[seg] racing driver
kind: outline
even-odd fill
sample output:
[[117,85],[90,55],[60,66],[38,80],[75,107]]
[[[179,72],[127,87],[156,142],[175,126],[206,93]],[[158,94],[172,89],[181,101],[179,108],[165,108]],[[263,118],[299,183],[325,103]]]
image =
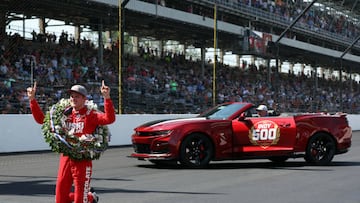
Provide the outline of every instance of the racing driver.
[[[99,201],[96,193],[90,191],[90,182],[92,171],[92,161],[87,159],[83,160],[74,160],[67,156],[61,154],[59,164],[55,195],[56,203],[67,203],[71,202],[78,203],[95,203]],[[83,85],[73,85],[69,91],[70,95],[70,101],[72,109],[68,118],[68,124],[67,126],[68,130],[75,130],[74,135],[79,136],[86,134],[92,134],[98,125],[105,125],[113,123],[115,120],[115,112],[113,103],[110,97],[110,88],[104,84],[102,80],[101,93],[104,98],[104,113],[94,110],[88,111],[85,103],[87,99],[87,91]],[[27,94],[29,98],[31,111],[36,123],[43,124],[45,116],[35,98],[36,90],[36,81],[33,87],[27,88]],[[71,192],[72,185],[74,185],[74,192]]]

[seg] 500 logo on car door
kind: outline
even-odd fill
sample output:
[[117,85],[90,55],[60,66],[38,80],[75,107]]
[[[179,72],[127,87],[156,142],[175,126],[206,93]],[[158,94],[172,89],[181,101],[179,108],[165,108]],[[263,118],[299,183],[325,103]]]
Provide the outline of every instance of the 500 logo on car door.
[[249,132],[249,137],[250,141],[252,144],[261,146],[262,148],[266,148],[277,143],[279,141],[280,135],[280,130],[278,126],[275,122],[268,120],[265,120],[255,123]]

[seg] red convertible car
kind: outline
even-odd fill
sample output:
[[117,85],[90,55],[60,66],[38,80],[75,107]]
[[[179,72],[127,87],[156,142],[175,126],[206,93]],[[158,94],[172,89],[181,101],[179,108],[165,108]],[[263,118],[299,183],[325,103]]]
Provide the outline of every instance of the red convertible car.
[[146,123],[135,128],[135,132],[132,136],[134,151],[130,156],[142,160],[148,160],[156,164],[163,164],[174,162],[193,168],[206,167],[210,161],[264,158],[276,162],[283,162],[290,158],[304,157],[307,163],[319,165],[325,165],[330,163],[335,155],[347,152],[351,146],[352,130],[344,113],[329,114],[325,113],[314,113],[282,114],[276,116],[258,117],[254,104],[234,102],[235,103],[226,103],[215,107],[193,118],[165,120],[160,120]]

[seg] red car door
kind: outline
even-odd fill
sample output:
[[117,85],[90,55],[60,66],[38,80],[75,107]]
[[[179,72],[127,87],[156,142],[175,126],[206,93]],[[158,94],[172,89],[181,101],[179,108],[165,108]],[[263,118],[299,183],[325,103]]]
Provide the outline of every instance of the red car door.
[[285,154],[293,150],[296,138],[296,126],[293,117],[250,117],[243,120],[233,120],[232,125],[234,134],[233,143],[235,155],[237,156],[252,155],[266,156],[271,155],[278,155]]

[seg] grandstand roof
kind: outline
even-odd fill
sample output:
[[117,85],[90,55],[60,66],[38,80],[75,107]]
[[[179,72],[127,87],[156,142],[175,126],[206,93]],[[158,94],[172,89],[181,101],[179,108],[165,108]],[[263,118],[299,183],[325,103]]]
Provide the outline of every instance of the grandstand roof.
[[[16,2],[12,0],[4,0],[0,2],[0,8],[8,11],[7,22],[14,20],[21,20],[20,15],[24,15],[28,18],[40,18],[42,17],[64,21],[67,25],[80,25],[91,29],[95,31],[102,29],[103,30],[118,30],[119,20],[119,8],[113,4],[105,4],[98,1],[68,0],[43,0],[39,1],[27,0],[17,0]],[[189,30],[181,22],[173,21],[169,24],[169,19],[154,18],[152,15],[147,17],[142,14],[125,10],[126,18],[123,19],[125,26],[124,31],[140,37],[155,37],[159,40],[176,40],[182,43],[186,43],[190,41],[202,41],[202,43],[206,43],[207,39],[213,39],[213,34],[204,28],[198,27],[191,32],[181,32]],[[100,22],[102,22],[102,28],[99,27]],[[229,39],[226,35],[223,39]]]
[[[24,14],[29,17],[43,17],[61,20],[73,24],[87,25],[96,30],[100,21],[104,22],[105,28],[117,30],[118,22],[118,7],[113,4],[105,4],[100,1],[67,0],[43,0],[39,1],[27,0],[19,0],[15,1],[11,0],[2,0],[0,3],[0,8],[5,9],[10,12],[9,20],[17,17],[13,14]],[[358,19],[360,14],[360,0],[340,0],[342,1],[334,0],[320,0],[319,2],[332,7],[335,7],[345,13]]]
[[[74,0],[43,0],[39,1],[27,0],[19,0],[15,1],[11,0],[2,0],[0,3],[0,9],[4,9],[9,12],[8,20],[16,19],[17,18],[16,14],[25,14],[28,18],[41,17],[60,20],[69,23],[67,24],[90,26],[91,29],[98,30],[99,23],[102,22],[105,30],[118,30],[119,11],[117,5],[111,4],[105,4],[100,2],[106,2],[108,1]],[[356,19],[360,20],[360,0],[320,0],[318,2],[340,10]],[[134,19],[137,20],[149,20],[142,17]],[[187,1],[192,2],[192,0]]]
[[7,22],[15,19],[19,20],[19,14],[23,14],[28,18],[40,18],[42,17],[59,20],[63,21],[70,25],[80,25],[87,26],[91,29],[98,30],[100,22],[102,22],[105,30],[118,30],[118,7],[113,6],[92,1],[74,0],[43,0],[39,1],[27,0],[2,0],[0,3],[0,9],[7,11],[8,17]]

